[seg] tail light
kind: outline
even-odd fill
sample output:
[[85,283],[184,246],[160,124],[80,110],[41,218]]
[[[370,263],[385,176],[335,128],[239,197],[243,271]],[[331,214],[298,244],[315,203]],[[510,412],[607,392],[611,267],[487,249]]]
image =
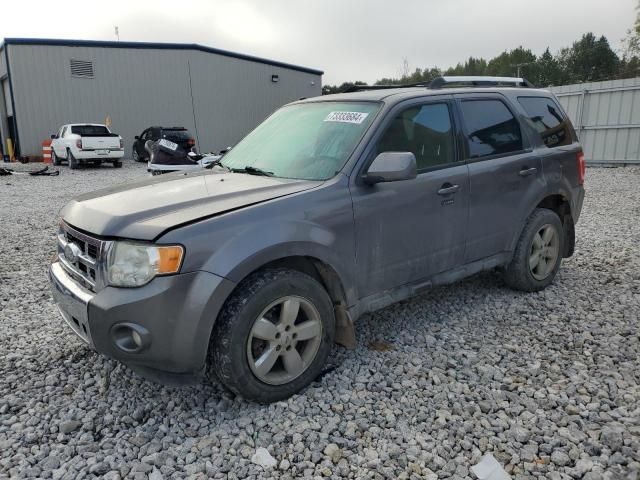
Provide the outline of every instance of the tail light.
[[583,151],[578,151],[577,155],[578,181],[579,185],[583,185],[585,177],[586,169],[584,153]]
[[195,140],[192,138],[191,138],[187,140],[187,145],[190,146],[194,146],[195,144]]
[[78,139],[77,141],[76,139],[76,147],[80,150],[82,150],[83,146],[82,145],[82,139]]
[[123,149],[124,147],[124,143],[122,138],[121,137],[119,141],[120,147],[120,149]]

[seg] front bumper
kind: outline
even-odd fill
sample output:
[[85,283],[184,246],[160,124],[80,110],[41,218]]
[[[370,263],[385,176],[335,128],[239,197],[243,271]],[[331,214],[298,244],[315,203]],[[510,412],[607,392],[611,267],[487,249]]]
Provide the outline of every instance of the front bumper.
[[63,269],[60,263],[56,262],[50,266],[49,275],[53,298],[57,305],[62,317],[76,335],[84,342],[93,347],[88,319],[88,307],[89,303],[93,297],[93,294],[76,283]]
[[[146,371],[180,375],[201,372],[205,366],[210,336],[220,309],[235,286],[233,282],[210,273],[201,271],[156,278],[143,287],[135,288],[106,287],[95,294],[79,286],[57,262],[51,265],[49,272],[53,296],[65,321],[80,338],[99,352],[122,362],[141,372]],[[135,352],[122,343],[122,330],[131,327],[142,334],[144,346]],[[153,375],[154,380],[160,379],[162,375]]]

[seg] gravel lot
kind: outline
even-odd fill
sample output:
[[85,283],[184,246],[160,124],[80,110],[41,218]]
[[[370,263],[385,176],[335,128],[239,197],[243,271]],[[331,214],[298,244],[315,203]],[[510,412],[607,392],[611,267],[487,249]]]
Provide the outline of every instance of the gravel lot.
[[[588,194],[577,230],[578,242],[575,257],[565,262],[554,285],[539,294],[522,294],[505,289],[497,273],[482,274],[455,285],[437,289],[363,319],[357,325],[359,347],[353,352],[336,347],[335,368],[291,400],[264,407],[235,398],[215,383],[173,390],[142,380],[126,368],[87,349],[62,322],[48,292],[46,269],[54,249],[58,210],[75,194],[146,175],[143,166],[125,162],[123,169],[98,168],[74,171],[62,166],[60,177],[0,177],[0,477],[87,478],[94,475],[106,478],[273,478],[312,477],[461,479],[474,477],[469,468],[490,451],[514,478],[636,479],[640,477],[640,258],[640,168],[588,169]],[[266,470],[250,461],[258,447],[265,447],[278,463]]]

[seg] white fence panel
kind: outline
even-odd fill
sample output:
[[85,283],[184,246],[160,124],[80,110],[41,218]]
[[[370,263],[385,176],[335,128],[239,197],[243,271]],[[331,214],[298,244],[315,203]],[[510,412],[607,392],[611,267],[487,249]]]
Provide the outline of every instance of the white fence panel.
[[636,78],[551,87],[550,90],[556,95],[572,121],[585,150],[586,161],[590,163],[603,163],[640,164],[640,77]]

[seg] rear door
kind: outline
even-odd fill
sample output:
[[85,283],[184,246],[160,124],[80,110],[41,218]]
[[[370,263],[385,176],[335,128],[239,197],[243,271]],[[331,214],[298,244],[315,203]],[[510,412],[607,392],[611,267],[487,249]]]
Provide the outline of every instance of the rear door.
[[497,94],[461,94],[456,97],[462,120],[469,173],[469,220],[465,259],[466,263],[492,256],[509,250],[514,236],[520,233],[523,223],[531,209],[531,198],[544,189],[541,161],[531,147],[530,141],[524,132],[518,115],[503,96]]
[[561,184],[565,177],[569,179],[571,187],[578,185],[578,173],[576,153],[582,149],[577,141],[575,131],[566,114],[555,99],[551,97],[536,95],[523,95],[516,97],[532,128],[537,133],[542,144],[537,150],[542,162],[545,179],[552,184]]
[[66,131],[67,126],[62,126],[58,132],[55,139],[53,139],[51,146],[56,155],[60,158],[66,158],[66,150],[63,137]]
[[146,129],[141,133],[139,137],[134,143],[134,147],[140,159],[141,158],[145,158],[146,156],[145,145],[144,145],[147,138],[146,138],[149,131],[149,129]]
[[361,279],[358,287],[360,296],[364,297],[423,279],[461,264],[463,260],[468,201],[468,170],[457,150],[452,98],[447,96],[434,100],[405,102],[390,112],[364,156],[367,160],[360,171],[361,175],[377,154],[387,151],[413,152],[417,159],[418,176],[412,180],[367,185],[358,180],[351,186],[356,232],[357,278]]

